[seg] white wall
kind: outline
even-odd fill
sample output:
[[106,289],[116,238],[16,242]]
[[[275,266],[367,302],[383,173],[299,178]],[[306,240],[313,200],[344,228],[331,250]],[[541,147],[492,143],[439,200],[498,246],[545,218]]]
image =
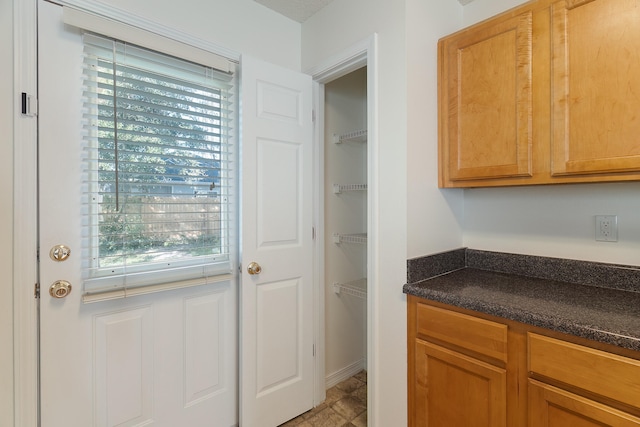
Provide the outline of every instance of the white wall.
[[408,258],[416,257],[458,248],[462,246],[463,192],[457,189],[438,190],[437,64],[437,45],[438,39],[458,29],[462,19],[462,6],[455,0],[435,2],[415,0],[407,0],[407,60],[407,168],[407,232]]
[[528,0],[475,0],[464,7],[463,26],[468,26],[489,18],[495,15],[517,6],[526,2]]
[[13,27],[13,0],[0,0],[0,73],[3,77],[0,81],[0,145],[3,154],[0,158],[0,175],[1,191],[4,200],[0,205],[0,241],[4,244],[0,245],[0,269],[3,279],[0,283],[0,338],[0,426],[13,426],[13,287],[13,258],[12,254],[13,242],[12,228],[13,224],[13,156]]
[[373,327],[369,332],[369,420],[371,427],[381,426],[406,425],[406,304],[401,289],[406,279],[406,101],[405,24],[404,2],[395,0],[336,0],[302,25],[302,70],[309,69],[377,32],[378,36],[378,86],[374,87],[368,82],[378,95],[377,123],[369,123],[377,128],[378,148],[373,161],[378,163],[378,182],[369,182],[368,196],[378,200],[377,218],[370,218],[370,226],[381,242],[375,262],[377,282],[371,283],[373,277],[369,276],[369,304],[374,304],[376,314]]
[[189,0],[175,1],[139,0],[135,1],[125,0],[104,0],[104,3],[156,22],[237,52],[250,55],[284,67],[296,70],[300,70],[301,54],[300,24],[269,9],[252,0]]
[[[464,246],[478,249],[625,264],[640,265],[640,183],[610,183],[606,184],[586,184],[465,190],[465,221]],[[595,242],[595,214],[618,215],[619,229],[619,242]]]
[[[635,265],[640,265],[640,183],[612,183],[608,184],[586,184],[464,190],[464,246],[479,249]],[[464,8],[464,23],[468,25],[520,4],[523,0],[475,0]],[[619,227],[619,242],[595,242],[595,215],[610,214],[618,215]]]
[[378,33],[377,117],[378,141],[377,160],[380,181],[370,184],[369,198],[374,190],[378,200],[378,217],[375,226],[380,243],[378,256],[375,260],[378,278],[368,297],[374,298],[376,314],[373,334],[370,330],[374,354],[369,354],[369,389],[371,396],[369,422],[371,426],[406,425],[406,300],[401,290],[406,280],[406,258],[461,247],[462,191],[443,192],[437,189],[436,67],[435,46],[438,37],[454,29],[462,20],[462,8],[453,0],[427,2],[416,0],[335,0],[331,4],[302,25],[302,70],[309,69],[373,34]]

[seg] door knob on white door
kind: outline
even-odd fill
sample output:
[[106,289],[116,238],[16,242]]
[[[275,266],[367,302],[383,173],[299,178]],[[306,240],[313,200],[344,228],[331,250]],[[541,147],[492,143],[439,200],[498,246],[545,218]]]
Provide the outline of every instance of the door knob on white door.
[[49,289],[49,294],[54,298],[60,299],[66,297],[70,293],[72,289],[72,285],[68,281],[62,280],[58,280],[51,285]]
[[252,262],[247,266],[247,270],[250,275],[256,275],[261,273],[261,267],[258,263],[254,262]]

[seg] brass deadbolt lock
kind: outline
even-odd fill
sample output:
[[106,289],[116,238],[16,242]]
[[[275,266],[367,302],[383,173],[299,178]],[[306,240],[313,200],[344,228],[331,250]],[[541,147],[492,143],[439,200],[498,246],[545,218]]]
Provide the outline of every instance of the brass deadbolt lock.
[[51,259],[55,261],[60,262],[65,261],[71,254],[71,249],[68,247],[64,245],[57,245],[53,247],[52,247],[49,254]]

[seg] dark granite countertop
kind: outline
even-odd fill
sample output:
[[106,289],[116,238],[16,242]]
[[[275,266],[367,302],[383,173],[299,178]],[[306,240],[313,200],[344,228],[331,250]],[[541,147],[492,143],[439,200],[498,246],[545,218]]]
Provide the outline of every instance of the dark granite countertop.
[[[603,287],[569,282],[548,277],[530,277],[531,271],[524,275],[477,268],[476,264],[485,265],[487,260],[475,262],[487,254],[489,260],[499,257],[512,261],[509,255],[474,251],[472,265],[468,262],[453,271],[437,271],[438,275],[406,284],[403,289],[405,293],[435,301],[492,315],[629,349],[640,351],[640,292],[628,289],[635,278],[629,275],[639,274],[640,270],[621,266],[585,263],[585,267],[624,269],[626,283],[619,289],[615,287]],[[532,257],[535,262],[551,260],[556,263],[560,260]],[[414,277],[420,278],[414,267],[411,272]],[[555,271],[561,272],[562,268],[556,266]],[[574,280],[581,280],[578,273]],[[549,276],[548,268],[543,275]],[[522,261],[524,256],[515,256]],[[421,259],[421,268],[426,264]]]

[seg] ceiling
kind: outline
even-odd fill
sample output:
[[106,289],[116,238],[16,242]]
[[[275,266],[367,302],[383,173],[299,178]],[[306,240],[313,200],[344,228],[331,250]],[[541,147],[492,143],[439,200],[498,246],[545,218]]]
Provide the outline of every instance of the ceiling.
[[334,0],[253,0],[291,19],[301,23],[305,21],[318,11]]
[[[293,20],[301,23],[307,20],[307,19],[334,0],[253,0]],[[460,4],[465,5],[471,2],[473,0],[457,0]]]

